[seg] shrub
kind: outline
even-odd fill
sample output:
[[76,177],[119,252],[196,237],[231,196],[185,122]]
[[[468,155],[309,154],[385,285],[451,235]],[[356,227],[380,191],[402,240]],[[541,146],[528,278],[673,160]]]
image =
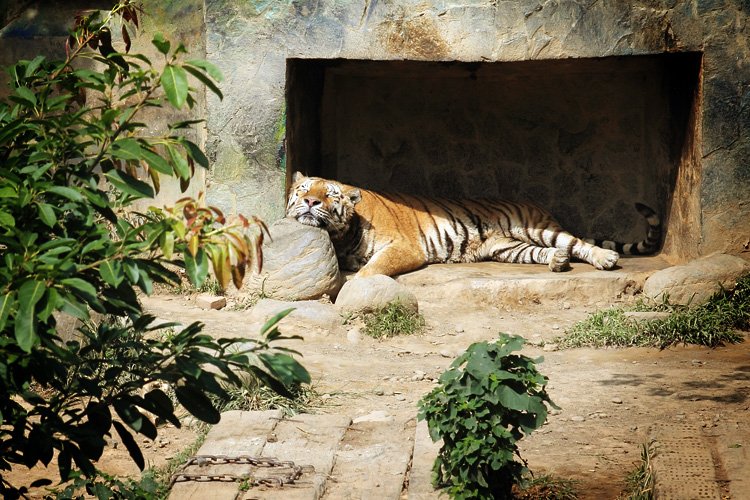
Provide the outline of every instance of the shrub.
[[[198,322],[159,341],[146,333],[173,325],[153,325],[154,318],[143,313],[136,290],[151,294],[153,282],[175,284],[180,280],[169,264],[184,267],[193,285],[200,287],[211,267],[219,283],[241,285],[247,266],[259,268],[263,226],[259,220],[241,217],[229,222],[219,210],[189,198],[180,199],[174,208],[131,214],[132,203],[155,196],[163,176],[176,177],[186,190],[196,164],[204,168],[209,164],[201,149],[182,134],[194,121],[173,122],[163,136],[146,129],[139,117],[145,108],[190,107],[195,103],[188,75],[217,93],[218,70],[203,60],[184,60],[185,49],[156,35],[152,42],[163,57],[163,68],[158,71],[144,55],[115,52],[108,23],[115,15],[123,18],[123,40],[129,45],[128,27],[138,22],[139,10],[127,0],[123,0],[104,16],[96,12],[79,17],[68,41],[66,60],[57,63],[40,57],[10,67],[12,89],[7,101],[0,102],[0,350],[0,469],[57,462],[62,481],[85,475],[90,493],[99,495],[102,486],[94,463],[102,456],[106,436],[114,429],[139,467],[146,465],[133,432],[154,439],[158,431],[148,412],[179,427],[172,400],[160,389],[142,390],[154,381],[170,383],[178,401],[197,418],[214,424],[220,418],[208,395],[226,397],[225,385],[240,382],[236,371],[248,371],[278,392],[289,394],[287,386],[310,381],[307,371],[285,351],[274,347],[283,338],[271,322],[253,347],[237,353],[233,339],[214,339],[202,333]],[[84,322],[77,337],[62,339],[58,332],[59,315],[70,315]],[[19,488],[0,478],[0,491],[6,499],[25,494],[26,486]],[[97,325],[90,322],[90,310],[117,318]]]
[[520,457],[517,441],[543,425],[547,417],[547,404],[554,406],[545,389],[547,378],[536,370],[535,363],[542,359],[533,360],[523,355],[512,353],[521,349],[524,341],[521,337],[502,334],[494,343],[482,342],[474,343],[441,375],[438,386],[419,401],[419,419],[427,421],[432,441],[444,440],[433,468],[435,487],[446,487],[450,496],[457,499],[482,498],[510,498],[513,485],[520,483],[527,472],[526,462]]

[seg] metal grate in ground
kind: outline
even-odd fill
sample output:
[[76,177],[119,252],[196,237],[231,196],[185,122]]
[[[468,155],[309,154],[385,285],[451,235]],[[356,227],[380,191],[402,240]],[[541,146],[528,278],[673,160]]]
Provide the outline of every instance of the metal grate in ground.
[[721,500],[721,494],[715,475],[715,469],[710,447],[699,426],[690,424],[674,423],[661,423],[654,425],[651,432],[655,453],[652,461],[655,478],[655,494],[661,500]]

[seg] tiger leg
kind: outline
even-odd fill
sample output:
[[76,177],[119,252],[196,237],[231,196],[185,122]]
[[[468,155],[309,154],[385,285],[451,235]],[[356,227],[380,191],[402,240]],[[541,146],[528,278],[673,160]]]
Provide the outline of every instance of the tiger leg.
[[376,252],[369,260],[366,265],[357,272],[356,276],[363,277],[380,274],[391,276],[415,270],[423,266],[426,262],[424,255],[407,246],[389,245]]
[[518,263],[532,263],[547,264],[550,270],[556,272],[560,272],[569,269],[570,253],[563,249],[552,247],[544,247],[515,239],[502,237],[504,238],[494,238],[485,242],[486,247],[482,253],[489,256],[491,259],[499,262]]
[[552,246],[563,251],[569,255],[586,262],[601,270],[608,270],[613,268],[619,259],[619,255],[616,251],[602,248],[586,242],[559,228],[553,228],[541,231],[538,235],[534,235],[534,241],[539,240],[540,244]]

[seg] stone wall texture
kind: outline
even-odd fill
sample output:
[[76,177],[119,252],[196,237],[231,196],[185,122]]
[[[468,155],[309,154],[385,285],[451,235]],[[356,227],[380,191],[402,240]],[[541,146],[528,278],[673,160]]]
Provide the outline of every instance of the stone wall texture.
[[[349,151],[339,142],[336,151],[339,177],[350,175],[365,187],[399,189],[438,194],[456,192],[462,195],[536,198],[556,206],[564,223],[603,236],[632,237],[628,228],[605,235],[609,227],[637,226],[639,220],[628,205],[640,199],[662,210],[668,226],[664,254],[676,262],[718,250],[738,254],[747,249],[750,235],[750,33],[747,2],[733,0],[594,1],[489,1],[264,1],[205,0],[207,57],[220,65],[226,75],[223,101],[209,100],[208,146],[214,160],[209,197],[221,206],[276,218],[283,214],[284,188],[291,170],[310,171],[304,159],[284,156],[288,59],[499,62],[562,60],[687,52],[699,53],[699,77],[692,110],[681,111],[689,128],[679,152],[665,152],[658,136],[669,125],[664,123],[648,128],[628,125],[628,116],[613,117],[607,112],[626,109],[594,79],[590,93],[578,93],[608,104],[608,110],[582,109],[580,116],[570,116],[581,103],[569,105],[567,116],[546,119],[543,106],[536,106],[522,122],[524,98],[540,103],[532,85],[516,96],[488,95],[431,101],[453,106],[444,123],[430,123],[426,128],[452,127],[456,143],[464,132],[489,143],[481,120],[494,120],[493,112],[501,107],[481,108],[483,102],[506,99],[511,111],[499,127],[507,131],[508,141],[470,150],[464,157],[479,156],[482,165],[514,163],[518,175],[502,174],[502,184],[485,169],[472,172],[470,161],[446,162],[457,157],[456,149],[443,156],[439,145],[426,144],[421,138],[432,135],[429,130],[405,130],[394,117],[392,127],[364,131],[373,151]],[[417,113],[423,105],[407,97],[419,94],[418,80],[407,81],[402,93],[384,91],[382,86],[350,79],[334,97],[337,114],[356,106],[345,125],[337,126],[338,139],[360,133],[354,125],[363,108],[386,103],[391,111],[404,108]],[[533,126],[547,127],[548,145],[540,141],[538,150],[525,152],[520,161],[511,140]],[[442,160],[443,181],[423,186],[424,175],[392,176],[393,169],[424,169],[431,156]],[[554,156],[562,141],[575,146],[576,134],[584,131],[596,139],[585,146],[594,154]],[[621,132],[615,144],[608,144],[607,137],[616,126],[642,135],[629,144]],[[607,162],[631,165],[598,182],[596,170],[606,171]],[[420,144],[426,154],[399,154],[399,137],[409,145]],[[648,95],[631,110],[638,120],[648,119]],[[385,171],[371,170],[373,154],[395,161],[382,161]],[[662,74],[647,71],[642,75],[658,88]],[[345,165],[366,163],[361,176]],[[620,185],[634,185],[635,193],[627,197]],[[332,166],[323,150],[321,172]],[[651,168],[664,172],[654,177],[640,176]],[[525,190],[524,185],[540,177],[548,179]],[[567,195],[578,191],[594,201]],[[596,212],[600,202],[606,215]]]
[[[282,216],[291,170],[330,174],[371,188],[408,190],[430,194],[534,199],[550,207],[567,226],[586,235],[631,238],[639,232],[637,215],[629,208],[634,200],[652,204],[664,215],[667,229],[663,254],[675,263],[717,251],[748,255],[750,240],[750,4],[745,0],[203,0],[148,2],[145,9],[152,15],[136,48],[146,46],[154,30],[183,38],[191,50],[217,64],[224,73],[223,101],[211,95],[194,111],[207,120],[205,132],[199,130],[213,167],[199,184],[207,190],[209,202],[227,211],[259,215],[270,222]],[[45,34],[41,25],[31,36],[0,26],[0,60],[5,63],[29,51],[29,39],[45,48],[63,33],[54,29]],[[423,61],[439,69],[432,78],[424,72],[395,81],[400,73],[349,72],[349,63],[364,64],[369,61]],[[693,53],[694,72],[650,61],[622,74],[634,56],[652,56]],[[684,75],[696,81],[692,86],[674,89]],[[609,66],[581,77],[601,59]],[[454,72],[453,79],[438,79],[439,72]],[[378,127],[377,113],[389,119]],[[471,91],[470,81],[486,85]],[[312,70],[297,71],[305,61]]]

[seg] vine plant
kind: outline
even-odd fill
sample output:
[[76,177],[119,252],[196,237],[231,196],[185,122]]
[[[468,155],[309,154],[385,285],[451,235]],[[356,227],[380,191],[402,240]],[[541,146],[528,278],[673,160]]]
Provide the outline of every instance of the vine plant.
[[[8,98],[0,103],[0,387],[0,471],[56,462],[62,481],[82,475],[94,480],[100,476],[95,466],[105,447],[105,437],[115,431],[140,469],[146,464],[133,433],[154,439],[158,431],[154,418],[180,426],[174,403],[161,389],[142,390],[166,381],[174,388],[177,401],[196,417],[213,424],[220,418],[208,395],[225,396],[225,385],[239,382],[237,371],[248,371],[284,395],[291,384],[309,383],[309,373],[278,342],[285,339],[275,326],[282,316],[273,319],[253,347],[238,353],[234,339],[215,339],[203,333],[197,322],[162,341],[150,331],[171,325],[154,325],[154,318],[143,312],[137,292],[151,294],[154,282],[177,283],[180,278],[171,265],[183,266],[194,285],[200,286],[212,268],[221,285],[241,285],[247,268],[259,268],[265,227],[259,219],[238,217],[228,222],[219,209],[185,197],[173,207],[133,215],[133,202],[154,197],[164,176],[178,179],[184,192],[197,166],[209,166],[203,151],[183,133],[197,122],[190,120],[173,123],[160,136],[141,121],[144,109],[193,107],[197,82],[221,97],[219,71],[206,61],[186,59],[185,48],[156,35],[152,42],[163,59],[157,66],[142,54],[129,54],[130,33],[138,24],[141,9],[129,0],[121,0],[109,13],[88,12],[76,18],[63,61],[49,61],[42,57],[21,61],[9,69],[12,84]],[[62,339],[57,324],[67,314],[84,322],[77,335]],[[28,485],[16,486],[0,475],[0,492],[6,499],[26,495]],[[116,16],[122,19],[123,53],[114,49],[109,25]],[[92,323],[91,311],[119,320]],[[43,479],[32,486],[50,484]]]

